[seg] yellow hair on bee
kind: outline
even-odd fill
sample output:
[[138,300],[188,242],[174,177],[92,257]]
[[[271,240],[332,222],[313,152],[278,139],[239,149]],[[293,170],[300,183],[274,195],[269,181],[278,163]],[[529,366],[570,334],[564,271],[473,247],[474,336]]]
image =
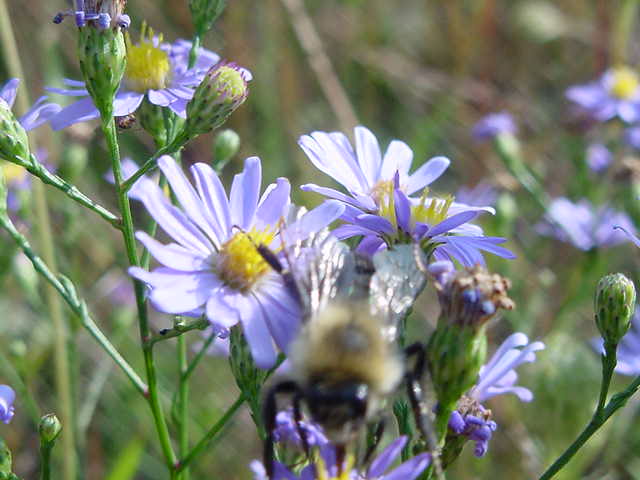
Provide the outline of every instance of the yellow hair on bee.
[[395,345],[383,337],[381,321],[370,314],[368,304],[353,302],[330,305],[306,323],[296,340],[291,344],[290,357],[293,376],[302,385],[319,378],[328,383],[336,383],[351,381],[367,384],[371,392],[382,397],[393,392],[401,382],[404,369],[403,359]]

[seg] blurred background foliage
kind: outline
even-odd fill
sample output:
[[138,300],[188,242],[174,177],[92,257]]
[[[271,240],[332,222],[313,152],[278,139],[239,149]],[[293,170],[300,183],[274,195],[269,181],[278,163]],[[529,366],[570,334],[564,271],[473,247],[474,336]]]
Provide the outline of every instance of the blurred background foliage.
[[[486,458],[476,459],[468,447],[448,478],[534,478],[570,443],[590,417],[597,396],[600,364],[588,341],[596,334],[591,300],[597,277],[618,270],[637,280],[638,252],[631,244],[588,252],[537,234],[534,227],[544,213],[507,171],[490,147],[472,141],[469,128],[484,114],[504,109],[516,116],[524,160],[543,180],[548,193],[611,203],[629,212],[640,226],[640,204],[635,194],[640,162],[629,149],[617,148],[614,168],[606,175],[595,175],[585,167],[584,148],[591,141],[621,134],[618,124],[594,130],[571,111],[563,95],[567,86],[591,80],[609,66],[620,62],[636,65],[639,61],[636,1],[626,0],[399,0],[307,0],[300,11],[301,0],[229,0],[229,6],[203,45],[253,71],[250,98],[227,124],[242,136],[241,152],[222,172],[228,181],[248,155],[260,155],[264,166],[264,184],[286,175],[294,186],[308,182],[327,183],[296,146],[297,137],[312,130],[349,131],[357,122],[368,126],[385,144],[397,137],[412,146],[418,166],[433,155],[448,155],[453,164],[434,189],[441,194],[487,181],[498,190],[498,215],[481,220],[488,234],[506,236],[517,261],[491,260],[492,267],[512,279],[517,307],[489,329],[492,347],[517,329],[548,344],[536,363],[522,368],[520,383],[534,390],[535,400],[526,405],[509,396],[488,402],[499,425]],[[116,480],[163,478],[164,471],[147,406],[70,315],[69,355],[72,360],[83,478]],[[51,327],[41,295],[42,284],[8,240],[0,250],[0,381],[18,389],[17,415],[11,425],[0,429],[15,453],[16,472],[29,479],[37,476],[36,418],[56,408],[51,365]],[[61,269],[79,285],[101,325],[131,362],[142,371],[130,289],[123,272],[126,263],[117,233],[48,188]],[[55,27],[50,18],[68,6],[61,0],[8,0],[26,76],[23,84],[36,99],[45,85],[62,86],[63,77],[80,78],[75,50],[75,30],[70,23]],[[589,443],[558,478],[640,479],[640,424],[637,398]],[[109,166],[103,139],[94,124],[84,123],[58,134],[42,128],[37,138],[61,173],[107,205],[115,206],[114,190],[102,179]],[[193,478],[250,479],[249,460],[260,457],[260,442],[246,408],[194,468]],[[225,358],[212,357],[203,362],[194,376],[190,417],[193,438],[199,438],[238,396]],[[187,0],[128,0],[134,40],[143,19],[168,42],[193,35]],[[175,343],[169,341],[156,347],[164,399],[169,406],[177,379]],[[120,134],[122,152],[140,163],[153,152],[152,141],[138,125]],[[438,313],[431,295],[426,294],[414,316],[412,335],[426,337]],[[206,135],[189,145],[182,155],[185,163],[212,161],[213,135]],[[320,198],[293,189],[295,199],[307,205],[317,204]],[[31,214],[28,202],[21,215],[23,231],[30,232]],[[171,317],[153,314],[156,327],[171,326]],[[140,208],[134,213],[138,226],[148,221]],[[0,84],[7,79],[4,61],[0,61]],[[319,47],[326,53],[336,76],[324,62]],[[190,344],[201,341],[198,333],[191,333]],[[321,42],[313,43],[313,25]],[[617,377],[614,385],[623,386],[625,378]]]

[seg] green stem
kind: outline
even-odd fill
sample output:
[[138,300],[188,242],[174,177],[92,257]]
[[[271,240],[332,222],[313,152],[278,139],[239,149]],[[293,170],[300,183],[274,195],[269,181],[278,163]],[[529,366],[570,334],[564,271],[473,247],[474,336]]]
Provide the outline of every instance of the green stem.
[[185,144],[188,139],[182,135],[179,134],[175,140],[170,144],[159,149],[130,177],[125,181],[121,182],[120,190],[126,194],[136,182],[138,180],[144,175],[156,167],[158,158],[164,155],[175,153]]
[[[63,424],[69,427],[67,433],[62,440],[64,453],[63,458],[63,479],[68,480],[75,480],[77,473],[77,466],[75,432],[73,412],[73,401],[69,361],[67,355],[67,327],[60,300],[52,287],[46,287],[45,296],[47,308],[54,327],[54,362],[56,389]],[[38,239],[43,252],[43,257],[53,270],[57,270],[54,246],[47,201],[42,183],[35,182],[32,188]],[[10,74],[21,79],[25,78],[10,17],[5,0],[0,0],[0,33],[4,55]],[[28,90],[24,84],[18,96],[17,106],[19,113],[26,113],[30,104]]]
[[209,347],[217,337],[216,333],[213,331],[205,341],[202,346],[194,357],[191,361],[186,369],[183,374],[183,380],[187,381],[199,363],[206,353]]
[[215,423],[196,445],[179,463],[176,468],[176,472],[180,472],[187,468],[191,462],[205,450],[209,443],[222,429],[234,415],[244,402],[245,400],[244,395],[241,393],[234,403],[233,403],[216,424]]
[[124,372],[138,391],[146,395],[147,387],[134,370],[113,346],[95,323],[89,314],[86,303],[78,297],[74,285],[64,277],[58,277],[48,268],[46,264],[33,250],[27,239],[19,233],[4,211],[0,216],[0,227],[4,228],[14,240],[33,265],[35,270],[59,293],[75,314],[79,316],[82,324],[98,343]]
[[[588,440],[616,411],[624,406],[630,397],[634,395],[640,386],[640,376],[637,376],[629,385],[626,389],[613,395],[606,407],[601,407],[603,391],[608,390],[609,386],[610,378],[605,378],[606,369],[611,368],[603,366],[603,377],[601,388],[600,402],[590,422],[577,438],[553,464],[540,476],[539,480],[548,480],[552,478],[563,468]],[[613,368],[615,368],[615,350],[613,353],[614,357]],[[606,391],[604,395],[606,398]]]
[[51,453],[53,445],[49,443],[50,444],[41,444],[40,450],[41,464],[41,473],[40,480],[51,480]]
[[[187,348],[186,338],[183,335],[178,338],[178,359],[180,372],[178,402],[179,412],[178,416],[179,420],[179,448],[180,457],[184,457],[188,454],[189,448],[188,409],[188,399],[189,391],[187,378],[185,374],[188,367]],[[181,473],[180,480],[189,480],[189,469],[185,468]]]
[[205,330],[211,323],[204,317],[189,323],[179,323],[170,329],[161,330],[159,334],[148,339],[147,344],[152,346],[159,342],[172,338],[179,337],[184,333],[194,330]]
[[[153,355],[153,345],[148,343],[150,333],[145,300],[145,286],[139,281],[135,280],[134,285],[139,323],[139,328],[148,386],[148,394],[147,398],[151,409],[162,450],[168,469],[172,472],[176,461],[176,457],[171,442],[165,417],[160,401],[157,382],[157,377]],[[129,201],[126,190],[123,184],[123,179],[117,134],[114,118],[110,116],[102,119],[102,129],[106,139],[111,158],[119,206],[123,224],[122,231],[129,264],[133,266],[139,265],[136,248],[133,223]]]
[[616,353],[617,345],[607,343],[605,340],[605,353],[602,357],[602,375],[600,391],[598,404],[596,410],[596,414],[598,414],[604,410],[611,381],[617,362]]
[[18,159],[14,159],[16,163],[22,166],[33,175],[39,178],[42,182],[55,188],[63,192],[70,198],[79,204],[96,213],[116,228],[121,229],[121,222],[119,218],[107,209],[96,203],[80,191],[77,187],[58,176],[50,172],[43,166],[38,161],[32,153],[31,158],[31,163],[26,163],[18,161]]
[[197,60],[197,51],[201,44],[201,36],[197,31],[192,38],[192,47],[190,51],[189,56],[188,68],[190,69],[194,67]]

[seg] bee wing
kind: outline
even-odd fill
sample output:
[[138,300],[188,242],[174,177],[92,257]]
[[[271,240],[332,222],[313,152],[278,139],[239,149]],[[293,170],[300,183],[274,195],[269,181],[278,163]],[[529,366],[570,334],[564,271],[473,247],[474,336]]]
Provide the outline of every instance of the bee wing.
[[390,342],[396,339],[398,322],[405,316],[416,298],[426,285],[427,277],[425,273],[426,257],[422,250],[414,245],[398,245],[392,249],[384,250],[373,257],[375,272],[371,278],[370,287],[370,302],[372,314],[378,316],[383,323],[384,334]]

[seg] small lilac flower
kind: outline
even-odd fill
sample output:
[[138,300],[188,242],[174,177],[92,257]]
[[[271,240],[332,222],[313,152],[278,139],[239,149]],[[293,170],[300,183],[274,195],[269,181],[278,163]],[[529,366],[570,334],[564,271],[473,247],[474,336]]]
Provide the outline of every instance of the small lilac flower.
[[434,256],[435,260],[454,259],[466,266],[472,266],[479,263],[484,265],[483,250],[505,258],[514,258],[512,252],[498,245],[506,241],[504,238],[483,236],[483,231],[479,226],[469,223],[482,211],[494,212],[491,207],[474,207],[453,202],[453,198],[440,199],[428,197],[426,189],[420,199],[411,199],[398,186],[396,176],[396,184],[385,187],[386,191],[380,193],[381,204],[377,215],[347,210],[341,218],[347,223],[335,229],[334,233],[340,240],[356,236],[363,236],[358,248],[359,252],[372,255],[392,244],[418,242],[423,248],[430,244],[435,245]]
[[[427,452],[415,456],[388,472],[387,471],[400,455],[408,440],[406,436],[401,436],[388,445],[382,453],[373,460],[370,467],[363,473],[354,468],[354,455],[348,455],[344,465],[339,469],[337,463],[335,448],[329,444],[320,447],[320,454],[316,463],[303,468],[298,476],[280,462],[274,461],[274,479],[283,480],[414,480],[429,466],[431,458]],[[252,462],[250,466],[254,474],[254,480],[267,480],[266,471],[263,464],[257,460]]]
[[617,117],[630,124],[640,119],[640,97],[639,80],[636,72],[628,67],[622,66],[607,70],[598,80],[591,83],[569,87],[566,92],[566,97],[599,121],[604,122]]
[[[631,327],[623,337],[618,345],[617,352],[617,364],[615,368],[615,372],[628,376],[635,376],[640,375],[640,307],[636,306],[631,322]],[[592,340],[593,347],[600,353],[604,353],[604,342],[601,336]]]
[[[152,30],[143,28],[139,43],[133,44],[126,34],[127,56],[127,65],[123,81],[114,99],[114,116],[126,116],[136,111],[145,98],[153,105],[167,107],[182,118],[186,118],[186,106],[193,96],[195,87],[201,82],[207,70],[220,61],[220,57],[214,53],[201,48],[195,68],[188,69],[187,44],[189,49],[191,43],[180,39],[173,44],[162,43],[162,36],[155,36]],[[85,97],[63,109],[50,120],[53,130],[59,130],[75,123],[91,120],[99,117],[99,113],[88,93],[83,82],[65,79],[65,83],[71,88],[46,88],[51,92],[67,96]]]
[[611,152],[604,144],[599,143],[595,143],[588,146],[586,153],[586,161],[589,168],[594,172],[598,173],[606,170],[613,160],[613,156]]
[[486,182],[481,182],[471,188],[463,187],[459,188],[455,195],[457,202],[470,206],[475,206],[479,207],[486,206],[494,206],[497,200],[498,194],[494,186]]
[[604,248],[617,245],[629,240],[624,234],[613,227],[620,227],[630,234],[635,234],[636,230],[631,220],[626,214],[605,206],[596,208],[584,198],[575,204],[563,196],[552,201],[544,220],[536,226],[536,230],[543,235],[553,236],[562,241],[571,243],[578,248],[585,251],[595,248]]
[[510,393],[515,394],[522,402],[530,402],[533,398],[532,392],[527,388],[516,385],[518,377],[515,369],[524,363],[530,363],[536,360],[536,352],[545,348],[544,344],[539,341],[529,343],[528,337],[523,333],[518,332],[511,335],[504,341],[491,358],[481,369],[477,383],[459,403],[457,410],[452,413],[449,422],[449,427],[454,433],[466,436],[475,442],[474,454],[479,458],[486,454],[492,434],[497,428],[496,422],[491,419],[491,412],[481,404],[494,396]]
[[14,415],[14,408],[13,404],[15,400],[15,394],[14,390],[10,387],[6,385],[0,385],[0,421],[6,424],[10,422]]
[[[25,114],[17,119],[26,131],[34,129],[48,121],[53,116],[58,113],[61,109],[59,105],[47,102],[47,96],[41,96],[35,103]],[[3,85],[0,89],[0,101],[5,101],[9,108],[13,108],[20,80],[15,77]]]
[[[300,448],[302,447],[302,440],[294,416],[292,408],[279,412],[276,417],[276,427],[273,432],[275,441],[282,443],[288,443]],[[301,420],[299,426],[309,446],[319,446],[329,443],[320,426],[312,422]]]
[[491,140],[501,134],[508,134],[515,135],[517,132],[517,126],[511,114],[504,112],[493,113],[486,115],[473,126],[471,134],[475,140],[480,141]]
[[371,131],[361,125],[353,129],[356,141],[355,151],[346,136],[339,132],[326,133],[317,131],[299,138],[298,143],[314,166],[344,186],[348,195],[331,188],[323,187],[313,184],[307,184],[300,187],[306,191],[312,191],[333,199],[341,201],[362,213],[376,213],[380,210],[381,196],[385,194],[388,185],[392,184],[397,173],[399,180],[399,187],[407,196],[418,192],[441,176],[451,162],[446,157],[434,157],[411,174],[409,172],[413,158],[413,152],[405,142],[397,140],[391,141],[383,157],[378,141]]
[[[260,368],[269,368],[275,363],[276,355],[273,339],[283,352],[295,336],[301,316],[300,306],[280,274],[274,271],[257,250],[257,244],[276,250],[279,246],[279,229],[289,210],[290,183],[282,177],[268,187],[260,198],[261,164],[257,157],[248,158],[242,173],[235,177],[228,197],[219,178],[210,166],[200,163],[190,168],[196,183],[194,188],[176,162],[167,155],[159,159],[158,164],[182,208],[173,206],[156,184],[145,182],[137,193],[151,215],[175,242],[164,245],[143,232],[137,232],[137,238],[162,265],[150,272],[137,267],[129,268],[130,275],[150,285],[149,299],[156,308],[164,313],[190,315],[206,315],[212,324],[227,329],[240,321],[255,362]],[[343,213],[344,207],[336,202],[324,204],[306,214],[296,223],[289,226],[300,238],[322,229]]]

